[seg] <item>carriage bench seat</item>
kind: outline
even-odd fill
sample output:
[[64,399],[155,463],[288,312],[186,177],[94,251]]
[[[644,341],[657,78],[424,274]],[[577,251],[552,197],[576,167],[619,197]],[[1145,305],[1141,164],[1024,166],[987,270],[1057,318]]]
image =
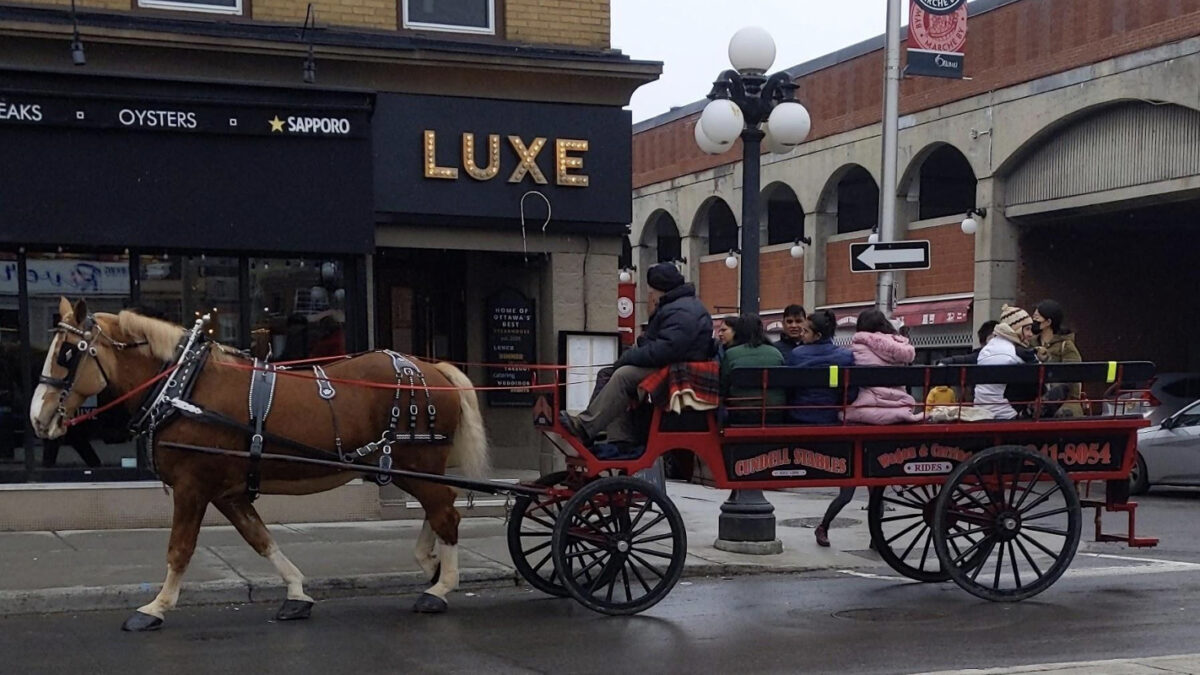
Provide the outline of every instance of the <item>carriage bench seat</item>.
[[[735,368],[731,374],[731,386],[748,389],[759,388],[761,392],[770,389],[831,388],[840,391],[844,402],[850,389],[860,387],[919,387],[927,389],[941,385],[963,387],[987,383],[1006,384],[1102,383],[1123,389],[1134,388],[1151,378],[1156,370],[1154,364],[1146,361],[1094,362],[1031,364],[993,366],[989,365],[852,367],[751,367]],[[767,426],[811,426],[785,421]]]

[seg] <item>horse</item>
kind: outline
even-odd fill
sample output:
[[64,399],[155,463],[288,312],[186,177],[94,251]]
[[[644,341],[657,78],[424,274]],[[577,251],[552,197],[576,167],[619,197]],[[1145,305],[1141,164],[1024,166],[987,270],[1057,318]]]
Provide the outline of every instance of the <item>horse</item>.
[[[432,363],[387,352],[369,352],[337,360],[321,368],[279,373],[257,439],[245,423],[251,381],[268,367],[235,350],[215,343],[206,343],[207,357],[184,363],[188,354],[199,353],[200,322],[191,333],[182,327],[130,311],[89,314],[84,300],[72,305],[62,297],[58,325],[30,406],[31,427],[43,440],[61,437],[84,400],[107,389],[113,396],[127,395],[157,376],[174,384],[180,373],[163,371],[194,367],[191,388],[177,408],[197,410],[238,424],[215,424],[202,416],[177,414],[150,428],[149,455],[159,478],[171,491],[174,506],[167,556],[167,576],[155,600],[137,609],[121,627],[130,631],[156,630],[163,625],[165,613],[177,604],[182,579],[194,550],[207,505],[215,505],[254,550],[272,563],[287,585],[287,597],[276,616],[281,620],[309,618],[314,600],[303,591],[304,576],[276,545],[252,503],[257,493],[300,495],[326,491],[344,484],[363,473],[338,461],[316,466],[295,461],[254,457],[255,441],[267,453],[300,457],[313,446],[336,457],[378,461],[388,453],[399,470],[442,475],[448,465],[458,464],[469,478],[483,479],[488,469],[487,441],[476,394],[468,377],[448,362]],[[458,512],[454,505],[456,491],[447,485],[401,476],[395,484],[418,499],[426,515],[416,545],[416,560],[433,584],[414,602],[414,612],[436,613],[447,611],[446,595],[458,585]],[[397,434],[397,416],[412,410],[410,434]],[[137,416],[147,404],[134,394],[124,404]],[[179,444],[214,449],[222,455],[181,449]],[[402,386],[400,362],[416,368],[404,370],[413,386]],[[430,412],[418,421],[417,409]]]

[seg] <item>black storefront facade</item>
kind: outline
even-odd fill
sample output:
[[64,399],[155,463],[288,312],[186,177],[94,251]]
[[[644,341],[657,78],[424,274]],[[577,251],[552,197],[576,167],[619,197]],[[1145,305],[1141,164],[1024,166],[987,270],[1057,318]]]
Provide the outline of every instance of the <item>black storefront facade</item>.
[[[373,127],[376,225],[376,253],[372,261],[373,337],[377,346],[468,363],[467,372],[477,385],[500,387],[529,383],[531,372],[518,368],[521,362],[557,363],[560,331],[616,331],[617,260],[631,216],[631,152],[630,113],[621,107],[458,96],[431,96],[380,92],[377,96]],[[480,396],[495,468],[551,471],[558,454],[544,445],[531,424],[534,399],[529,392],[488,391]],[[482,364],[515,363],[508,370]]]
[[144,454],[124,431],[121,416],[102,416],[55,444],[34,439],[28,429],[28,399],[57,318],[58,298],[85,299],[93,311],[115,311],[132,306],[188,326],[200,314],[210,314],[209,334],[220,342],[271,354],[278,361],[368,348],[368,262],[374,246],[371,135],[374,95],[366,92],[257,87],[0,71],[0,383],[0,483],[125,481],[149,478]]

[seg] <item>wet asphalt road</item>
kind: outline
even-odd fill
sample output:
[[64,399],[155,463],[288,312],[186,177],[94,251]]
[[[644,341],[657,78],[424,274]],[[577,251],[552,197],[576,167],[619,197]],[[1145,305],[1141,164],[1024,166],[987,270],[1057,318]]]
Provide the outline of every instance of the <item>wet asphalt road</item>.
[[[273,623],[274,607],[265,604],[181,609],[171,613],[161,633],[125,634],[118,631],[125,612],[0,618],[0,673],[530,673],[603,673],[618,672],[743,673],[824,672],[893,673],[1200,652],[1200,500],[1200,493],[1170,493],[1143,497],[1142,529],[1168,538],[1161,549],[1136,551],[1116,546],[1085,549],[1065,577],[1044,594],[1018,604],[995,604],[975,599],[951,583],[932,585],[898,582],[887,568],[872,569],[880,578],[838,572],[687,580],[651,611],[636,617],[601,617],[568,600],[551,599],[527,588],[455,593],[449,615],[414,615],[407,610],[414,598],[388,597],[320,602],[309,622]],[[1141,562],[1127,557],[1186,563]],[[1122,558],[1096,557],[1098,550]]]

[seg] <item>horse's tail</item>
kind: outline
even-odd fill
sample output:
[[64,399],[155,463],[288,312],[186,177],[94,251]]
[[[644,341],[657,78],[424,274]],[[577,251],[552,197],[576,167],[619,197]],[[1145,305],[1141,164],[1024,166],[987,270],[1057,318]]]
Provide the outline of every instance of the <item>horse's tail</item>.
[[467,477],[479,480],[487,478],[490,473],[486,433],[474,385],[462,371],[447,362],[434,363],[435,368],[445,376],[453,386],[459,389],[460,407],[460,416],[457,429],[453,433],[453,442],[448,463],[461,467]]

